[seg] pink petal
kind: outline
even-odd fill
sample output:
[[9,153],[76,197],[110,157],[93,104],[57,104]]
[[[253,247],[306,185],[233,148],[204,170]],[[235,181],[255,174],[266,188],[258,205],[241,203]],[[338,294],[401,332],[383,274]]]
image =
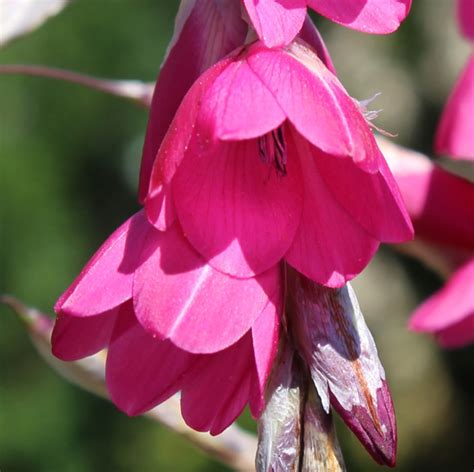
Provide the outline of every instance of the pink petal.
[[329,289],[318,285],[294,272],[289,274],[289,292],[292,302],[292,319],[295,325],[298,347],[310,370],[313,381],[321,399],[323,406],[328,413],[330,404],[335,408],[377,462],[393,465],[395,460],[396,440],[395,418],[391,399],[385,380],[385,373],[379,360],[375,344],[371,334],[366,325],[355,295],[349,284],[339,290]]
[[203,139],[241,140],[258,137],[278,127],[287,118],[273,95],[249,66],[246,59],[247,53],[243,52],[225,69],[209,88],[203,99],[198,125],[200,133],[204,135]]
[[457,348],[466,346],[474,342],[474,311],[472,314],[456,324],[435,333],[438,342],[445,348]]
[[195,124],[201,105],[203,96],[213,82],[232,60],[228,57],[206,71],[191,88],[183,100],[161,144],[156,160],[153,165],[150,181],[149,192],[146,198],[146,210],[148,219],[160,230],[165,230],[172,225],[175,219],[175,213],[169,189],[169,185],[187,149],[194,132]]
[[265,44],[269,48],[286,45],[291,42],[301,29],[306,13],[306,0],[244,0],[244,4],[251,21],[259,37]]
[[199,256],[186,241],[177,225],[164,233],[151,229],[142,256],[144,262],[136,272],[134,281],[133,296],[137,318],[144,328],[162,338],[166,338],[173,342],[176,346],[193,353],[210,353],[222,350],[235,342],[244,335],[262,312],[269,301],[276,311],[277,289],[279,285],[279,274],[277,266],[254,278],[244,279],[236,279],[216,271]]
[[410,321],[410,328],[417,331],[432,332],[440,331],[448,328],[460,322],[474,314],[474,298],[473,294],[474,280],[474,259],[472,259],[458,270],[455,273],[444,287],[423,303],[415,312]]
[[372,134],[360,111],[337,79],[327,68],[314,52],[302,43],[293,42],[287,51],[259,49],[258,43],[249,54],[248,63],[255,73],[275,97],[278,103],[297,130],[316,147],[329,154],[350,157],[367,171],[376,171],[376,154],[377,148],[374,143]]
[[399,186],[408,211],[414,225],[417,237],[444,246],[451,246],[457,250],[474,251],[474,206],[467,203],[474,201],[474,184],[443,169],[421,154],[411,152],[402,154],[398,159],[390,159],[389,163],[395,178]]
[[219,434],[233,422],[242,411],[248,400],[253,370],[252,340],[249,332],[242,339],[235,344],[220,352],[200,356],[200,360],[186,376],[182,387],[181,398],[181,406],[183,418],[189,426],[198,431],[208,431],[213,435]]
[[309,15],[306,15],[305,21],[301,30],[298,37],[304,41],[313,48],[317,55],[328,69],[336,76],[336,71],[328,50],[318,30]]
[[114,329],[108,352],[106,368],[106,382],[112,400],[118,408],[130,415],[139,415],[164,401],[179,390],[183,376],[196,359],[196,357],[176,347],[168,340],[163,341],[156,339],[142,328],[135,318],[131,302],[122,307],[119,319]]
[[249,277],[267,270],[280,260],[290,246],[300,220],[302,201],[301,177],[297,159],[288,159],[287,174],[283,176],[278,174],[273,163],[264,163],[259,155],[257,139],[239,142],[223,142],[205,149],[200,142],[194,140],[173,181],[174,202],[184,232],[195,249],[218,270],[239,277]]
[[116,307],[131,298],[133,273],[137,266],[140,252],[149,225],[142,210],[129,219],[110,236],[87,264],[74,282],[59,299],[55,306],[55,311],[74,316],[90,316],[99,314]]
[[232,0],[200,0],[191,2],[182,3],[177,15],[175,23],[175,30],[166,57],[159,74],[152,102],[147,132],[144,145],[140,176],[139,197],[142,203],[146,196],[153,163],[159,147],[181,101],[199,75],[231,51],[244,43],[248,27],[241,17],[239,3]]
[[321,284],[333,287],[340,286],[363,270],[377,250],[379,242],[373,238],[357,223],[349,215],[334,197],[323,180],[316,165],[316,158],[313,154],[314,148],[297,134],[287,133],[288,159],[300,159],[304,178],[304,188],[305,192],[303,213],[298,231],[291,247],[285,256],[288,263],[311,279]]
[[[251,412],[255,419],[259,417],[265,406],[265,387],[277,352],[279,333],[279,316],[272,303],[269,302],[252,327],[252,332],[253,352],[255,364],[255,375],[252,381],[250,404]],[[282,307],[282,288],[279,288],[276,296],[277,306]],[[284,312],[282,308],[280,312]]]
[[51,339],[53,354],[60,359],[66,361],[72,361],[93,355],[98,352],[107,347],[117,318],[118,307],[105,313],[98,315],[84,318],[71,316],[60,312],[56,319]]
[[445,154],[456,159],[464,159],[474,160],[474,53],[472,53],[467,64],[453,90],[446,104],[436,133],[435,142],[435,151],[439,154]]
[[457,9],[459,26],[462,33],[468,40],[474,41],[474,2],[471,0],[457,0]]
[[311,8],[335,22],[343,25],[363,32],[375,34],[387,34],[397,30],[401,23],[408,15],[411,5],[411,0],[309,0],[308,3]]
[[327,187],[338,202],[349,213],[351,217],[365,229],[371,236],[380,241],[389,242],[400,242],[409,240],[413,238],[413,228],[398,187],[383,157],[379,151],[379,171],[374,173],[368,173],[362,170],[350,160],[337,158],[323,153],[313,152],[316,166]]

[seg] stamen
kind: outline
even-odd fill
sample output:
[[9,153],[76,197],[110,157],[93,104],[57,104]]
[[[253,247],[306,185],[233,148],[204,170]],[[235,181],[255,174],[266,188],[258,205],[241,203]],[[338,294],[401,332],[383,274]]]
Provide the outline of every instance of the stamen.
[[258,138],[259,155],[262,162],[274,165],[277,173],[283,176],[287,175],[286,164],[287,166],[287,158],[286,145],[281,126],[267,134]]

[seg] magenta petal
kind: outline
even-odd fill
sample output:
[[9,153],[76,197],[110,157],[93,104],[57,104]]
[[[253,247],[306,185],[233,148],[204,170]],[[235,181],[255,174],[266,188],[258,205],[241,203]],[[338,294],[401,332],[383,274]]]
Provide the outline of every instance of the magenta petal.
[[[255,364],[255,375],[252,383],[250,403],[250,409],[252,414],[255,418],[259,417],[265,406],[265,387],[274,361],[278,346],[279,324],[279,319],[278,312],[270,301],[252,327],[252,332],[253,352]],[[277,306],[282,307],[282,288],[278,287],[275,299]]]
[[249,332],[240,341],[228,348],[215,354],[200,355],[200,360],[186,376],[182,387],[181,400],[182,415],[188,425],[197,431],[208,431],[214,435],[218,434],[230,425],[242,411],[248,401],[253,370],[253,364],[252,341]]
[[300,220],[302,200],[301,175],[297,159],[288,159],[287,174],[283,176],[278,174],[273,163],[265,163],[258,154],[258,140],[248,140],[241,142],[222,142],[202,152],[199,141],[192,144],[191,150],[183,161],[173,182],[174,201],[183,230],[192,245],[213,266],[223,272],[240,277],[249,277],[263,272],[278,263],[288,249],[295,234]]
[[53,354],[60,359],[66,361],[72,361],[87,357],[92,355],[107,347],[116,321],[119,309],[117,308],[105,313],[88,317],[77,317],[59,313],[56,319],[51,338],[52,348]]
[[337,158],[320,153],[313,152],[315,163],[327,187],[342,207],[372,236],[379,241],[388,242],[403,242],[413,238],[413,228],[398,187],[382,155],[379,152],[379,171],[374,173],[368,173],[364,171],[350,160]]
[[345,210],[334,197],[321,177],[315,163],[315,158],[312,154],[312,146],[298,136],[291,136],[288,132],[289,139],[287,139],[289,159],[301,159],[305,194],[303,213],[298,231],[289,250],[285,256],[288,263],[311,279],[321,284],[333,287],[340,286],[363,270],[377,250],[379,242],[370,236]]
[[287,118],[275,99],[275,98],[249,66],[245,57],[237,59],[228,66],[213,83],[204,97],[199,118],[199,132],[206,135],[211,139],[216,138],[226,140],[240,140],[258,137],[278,127]]
[[152,166],[160,145],[182,99],[200,74],[234,49],[243,44],[248,27],[241,17],[239,3],[232,0],[200,0],[192,2],[183,3],[178,12],[175,22],[175,30],[165,59],[160,71],[152,101],[147,132],[145,139],[140,176],[139,196],[141,203],[146,198]]
[[472,53],[467,64],[453,90],[444,109],[436,134],[435,143],[435,151],[439,154],[445,154],[453,158],[474,160],[474,133],[473,129],[474,119],[474,53]]
[[277,266],[254,278],[244,279],[236,279],[215,270],[200,257],[188,243],[177,225],[164,233],[151,229],[142,255],[143,263],[136,273],[134,281],[133,294],[134,304],[138,320],[147,330],[161,337],[170,339],[176,346],[194,353],[210,353],[222,350],[237,341],[253,324],[256,318],[261,314],[269,300],[275,310],[280,309],[276,306],[277,288],[279,284],[279,274]]
[[292,298],[293,315],[298,343],[298,348],[310,369],[312,378],[320,397],[324,408],[328,413],[330,404],[335,408],[366,448],[378,462],[393,465],[395,461],[396,441],[395,419],[392,402],[385,380],[385,374],[379,359],[373,338],[365,323],[355,295],[349,284],[342,288],[334,290],[322,287],[295,273],[290,273],[289,278],[289,292]]
[[301,29],[306,13],[306,0],[244,0],[244,4],[251,21],[259,37],[265,44],[269,48],[286,45],[291,42]]
[[131,298],[132,290],[133,273],[137,266],[143,242],[149,225],[142,210],[128,220],[111,235],[87,264],[74,282],[59,299],[55,306],[55,311],[76,316],[90,316],[100,314],[117,306]]
[[400,154],[398,150],[396,155],[388,152],[386,157],[390,157],[389,164],[400,189],[418,238],[444,246],[450,246],[458,250],[474,251],[474,206],[466,202],[474,202],[474,185],[467,180],[453,174],[436,165],[428,157],[412,152]]
[[335,22],[354,29],[368,33],[377,34],[387,34],[397,30],[401,22],[405,19],[409,12],[411,5],[411,0],[326,0],[322,1],[318,0],[308,0],[309,6],[322,15],[323,15]]
[[469,316],[458,323],[437,332],[435,334],[438,341],[444,348],[458,348],[466,346],[474,342],[474,312]]
[[[454,326],[474,316],[474,299],[473,295],[474,279],[474,259],[472,259],[457,271],[443,288],[423,303],[415,312],[410,321],[410,328],[417,331],[436,333],[440,333],[441,341],[443,337],[442,331],[452,328],[453,326],[453,330],[444,336],[446,343],[454,347],[457,343],[454,334],[460,334],[459,345],[464,344],[464,337],[470,338],[474,337],[473,330],[470,334],[454,328]],[[466,321],[466,327],[472,326],[472,322]]]
[[169,189],[169,185],[184,156],[194,132],[197,118],[201,105],[203,96],[212,83],[227,66],[231,62],[230,58],[223,60],[204,73],[194,84],[184,98],[162,142],[156,159],[154,163],[150,179],[149,192],[146,198],[146,211],[149,221],[160,230],[165,230],[173,224],[175,219],[175,213]]
[[459,26],[462,33],[468,40],[474,41],[474,2],[471,0],[457,0],[457,9]]
[[301,30],[298,37],[304,41],[310,46],[311,46],[327,68],[336,76],[336,71],[328,50],[318,30],[309,15],[307,15],[305,21]]
[[192,364],[196,357],[176,347],[169,340],[162,341],[154,338],[150,333],[146,332],[136,320],[131,303],[127,303],[123,306],[112,336],[108,352],[106,368],[106,382],[112,400],[118,408],[130,415],[138,415],[152,408],[165,400],[180,389],[182,377]]

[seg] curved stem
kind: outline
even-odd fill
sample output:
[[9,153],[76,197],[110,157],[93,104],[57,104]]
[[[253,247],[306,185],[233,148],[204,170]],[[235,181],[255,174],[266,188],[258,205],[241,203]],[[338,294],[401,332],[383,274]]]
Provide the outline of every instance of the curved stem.
[[67,70],[56,68],[43,66],[24,64],[5,64],[0,66],[0,74],[17,75],[27,75],[47,78],[64,81],[77,84],[100,91],[116,96],[128,99],[140,105],[148,108],[150,105],[154,85],[134,80],[115,80],[101,79]]

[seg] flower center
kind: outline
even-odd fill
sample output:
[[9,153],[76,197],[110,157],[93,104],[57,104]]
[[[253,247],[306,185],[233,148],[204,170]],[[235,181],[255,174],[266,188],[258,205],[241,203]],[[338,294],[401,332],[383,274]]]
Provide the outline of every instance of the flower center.
[[286,164],[287,166],[287,157],[286,144],[283,135],[282,127],[280,127],[258,138],[258,146],[260,159],[267,164],[273,164],[278,174],[282,176],[287,175]]

